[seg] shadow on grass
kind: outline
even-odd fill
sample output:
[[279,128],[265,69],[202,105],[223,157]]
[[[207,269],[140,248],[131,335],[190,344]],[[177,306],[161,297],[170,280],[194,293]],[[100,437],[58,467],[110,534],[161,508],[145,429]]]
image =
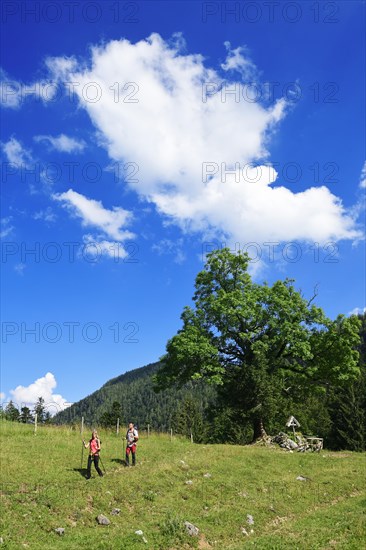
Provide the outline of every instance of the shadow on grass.
[[72,471],[77,472],[79,472],[82,477],[86,478],[87,474],[87,469],[85,468],[73,468]]
[[115,462],[124,466],[127,466],[127,464],[125,460],[124,459],[114,458],[110,460],[113,462]]

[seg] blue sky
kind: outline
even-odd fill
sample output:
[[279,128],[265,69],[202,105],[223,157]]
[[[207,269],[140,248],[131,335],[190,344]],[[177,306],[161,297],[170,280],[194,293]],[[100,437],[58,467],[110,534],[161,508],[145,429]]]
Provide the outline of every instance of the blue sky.
[[164,353],[166,341],[179,330],[181,309],[191,301],[196,273],[203,267],[204,252],[226,245],[248,251],[252,258],[250,272],[258,283],[291,276],[309,298],[317,284],[317,302],[331,318],[365,309],[364,191],[366,184],[364,124],[365,114],[364,2],[357,2],[142,2],[75,2],[73,8],[62,2],[42,2],[9,2],[2,7],[1,108],[2,200],[1,223],[2,247],[2,400],[29,404],[42,394],[48,403],[75,402],[98,388],[110,378],[158,359]]

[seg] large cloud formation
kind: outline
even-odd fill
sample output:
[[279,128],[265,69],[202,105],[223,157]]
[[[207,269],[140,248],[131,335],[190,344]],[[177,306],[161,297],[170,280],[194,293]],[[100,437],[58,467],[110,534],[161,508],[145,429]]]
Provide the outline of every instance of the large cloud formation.
[[[123,38],[92,48],[89,63],[64,58],[48,59],[48,66],[53,72],[53,78],[68,84],[72,82],[81,107],[86,110],[111,158],[117,162],[132,163],[139,168],[134,177],[126,178],[126,183],[142,197],[155,204],[159,212],[187,230],[211,231],[216,229],[239,240],[283,240],[303,239],[323,242],[327,240],[354,239],[360,236],[353,217],[343,206],[341,201],[325,186],[309,188],[296,194],[284,186],[272,186],[278,176],[268,161],[267,145],[271,135],[285,115],[286,103],[283,99],[270,106],[244,100],[242,95],[219,93],[223,88],[223,79],[219,72],[205,67],[203,56],[185,53],[182,37],[166,43],[157,33],[134,44]],[[226,42],[227,58],[220,68],[225,72],[225,90],[233,90],[242,85],[246,75],[255,76],[256,68],[246,57],[245,48],[232,49]],[[238,75],[238,81],[233,79],[233,73]]]
[[43,398],[45,402],[45,410],[53,415],[70,406],[70,404],[59,394],[54,393],[57,383],[54,375],[50,371],[43,376],[37,379],[28,386],[19,385],[14,390],[10,390],[11,398],[19,409],[25,405],[33,408],[39,397]]

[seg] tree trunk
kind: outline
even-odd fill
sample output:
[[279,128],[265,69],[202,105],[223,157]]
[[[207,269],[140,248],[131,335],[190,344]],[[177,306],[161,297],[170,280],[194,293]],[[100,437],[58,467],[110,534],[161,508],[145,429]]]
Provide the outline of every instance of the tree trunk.
[[258,417],[254,419],[253,424],[253,431],[254,429],[253,438],[253,442],[257,441],[259,439],[266,437],[266,432],[264,428],[263,421],[262,417]]

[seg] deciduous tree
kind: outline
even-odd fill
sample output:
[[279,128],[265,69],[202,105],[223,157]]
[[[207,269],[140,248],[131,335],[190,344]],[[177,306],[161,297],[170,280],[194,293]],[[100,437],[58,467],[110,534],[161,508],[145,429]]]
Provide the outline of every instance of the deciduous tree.
[[359,334],[359,322],[355,316],[348,318],[340,316],[334,321],[329,320],[320,308],[313,304],[316,293],[309,300],[294,288],[292,280],[277,281],[272,286],[254,283],[248,273],[248,254],[232,254],[228,248],[208,253],[205,268],[197,275],[193,299],[194,307],[186,307],[182,315],[183,327],[167,344],[167,354],[162,358],[163,364],[155,379],[156,386],[162,389],[176,384],[181,385],[188,380],[202,378],[217,385],[231,407],[245,413],[252,422],[254,439],[265,435],[265,422],[275,413],[280,396],[293,385],[345,385],[359,375],[358,355]]

